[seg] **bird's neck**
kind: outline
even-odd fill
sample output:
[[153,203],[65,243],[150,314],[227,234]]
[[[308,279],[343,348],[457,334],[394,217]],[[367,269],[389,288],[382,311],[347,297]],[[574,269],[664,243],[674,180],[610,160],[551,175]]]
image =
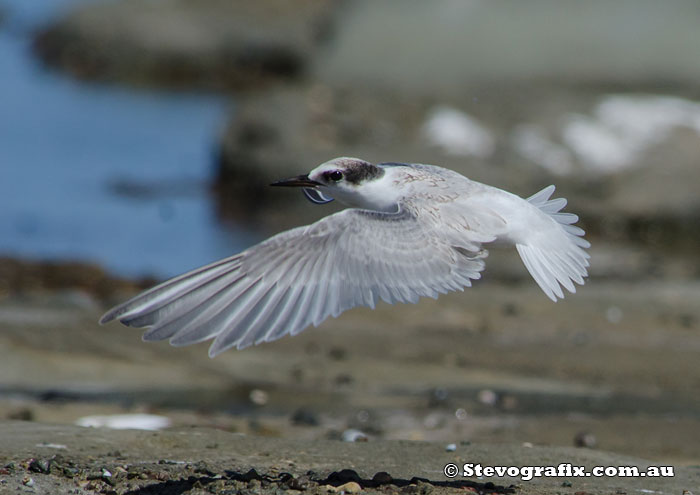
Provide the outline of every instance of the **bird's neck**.
[[398,211],[398,205],[403,195],[403,188],[397,186],[390,173],[386,173],[381,178],[364,183],[360,187],[356,188],[351,191],[344,191],[339,194],[336,191],[336,198],[343,203],[349,206],[359,208],[383,212],[394,212]]

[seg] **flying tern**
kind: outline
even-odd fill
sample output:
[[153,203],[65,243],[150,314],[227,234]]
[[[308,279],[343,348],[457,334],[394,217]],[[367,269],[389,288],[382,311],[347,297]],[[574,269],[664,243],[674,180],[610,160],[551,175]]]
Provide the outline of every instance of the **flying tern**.
[[550,199],[555,187],[550,185],[527,199],[469,179],[453,171],[432,165],[396,163],[373,164],[357,158],[340,157],[322,164],[307,174],[273,183],[273,186],[300,187],[311,202],[322,204],[336,199],[350,207],[311,224],[282,232],[236,255],[180,275],[138,295],[108,311],[100,320],[101,325],[115,319],[128,326],[148,328],[142,337],[146,341],[168,340],[176,347],[214,339],[208,353],[212,357],[231,347],[241,348],[295,334],[358,305],[374,308],[379,299],[389,303],[415,303],[420,299],[470,287],[473,280],[479,279],[488,253],[482,245],[495,242],[513,244],[536,283],[551,300],[564,297],[562,287],[573,293],[587,275],[589,243],[585,240],[576,215],[560,211],[568,204],[564,198]]

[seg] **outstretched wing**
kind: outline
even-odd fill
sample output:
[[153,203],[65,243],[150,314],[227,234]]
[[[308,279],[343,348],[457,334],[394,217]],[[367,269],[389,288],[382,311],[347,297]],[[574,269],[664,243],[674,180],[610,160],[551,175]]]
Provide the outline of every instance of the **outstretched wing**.
[[380,298],[387,302],[415,302],[422,296],[436,297],[440,293],[462,289],[480,277],[486,252],[480,250],[481,243],[495,239],[481,228],[458,225],[446,228],[438,210],[418,212],[406,203],[397,213],[385,213],[349,208],[312,224],[281,233],[239,254],[169,280],[112,309],[102,317],[100,324],[116,319],[129,326],[150,327],[144,335],[144,340],[169,340],[174,345],[185,345],[216,338],[208,353],[213,356],[231,347],[240,348],[277,339],[287,334],[296,335],[311,324],[318,325],[329,316],[337,316],[347,309],[357,306],[373,307]]

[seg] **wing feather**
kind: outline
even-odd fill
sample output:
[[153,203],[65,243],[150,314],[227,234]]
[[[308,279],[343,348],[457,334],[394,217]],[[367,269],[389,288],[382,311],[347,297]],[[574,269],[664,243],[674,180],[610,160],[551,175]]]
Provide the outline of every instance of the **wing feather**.
[[231,347],[239,348],[277,339],[286,334],[295,335],[310,325],[318,325],[330,316],[336,316],[354,306],[374,306],[379,298],[387,302],[415,302],[422,296],[435,297],[439,294],[468,287],[484,267],[485,252],[478,253],[481,243],[494,237],[475,221],[471,230],[440,229],[435,217],[440,211],[431,212],[429,219],[418,214],[408,203],[396,213],[383,213],[349,208],[310,225],[281,233],[236,256],[220,261],[167,281],[111,310],[102,318],[101,323],[116,319],[132,326],[148,326],[144,340],[170,339],[172,345],[185,345],[214,338],[209,354],[213,356]]

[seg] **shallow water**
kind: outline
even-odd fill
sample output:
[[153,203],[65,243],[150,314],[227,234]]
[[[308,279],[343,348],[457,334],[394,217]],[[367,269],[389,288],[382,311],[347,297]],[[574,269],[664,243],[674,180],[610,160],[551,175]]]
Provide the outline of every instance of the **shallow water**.
[[6,19],[0,26],[0,104],[3,116],[0,120],[0,254],[35,259],[76,259],[100,263],[116,274],[131,276],[146,275],[169,276],[236,252],[252,242],[254,235],[239,229],[225,228],[218,222],[207,188],[213,173],[214,141],[226,116],[228,101],[214,95],[159,91],[136,91],[113,86],[81,83],[45,69],[32,58],[30,47],[32,30],[74,2],[6,0],[0,4]]

